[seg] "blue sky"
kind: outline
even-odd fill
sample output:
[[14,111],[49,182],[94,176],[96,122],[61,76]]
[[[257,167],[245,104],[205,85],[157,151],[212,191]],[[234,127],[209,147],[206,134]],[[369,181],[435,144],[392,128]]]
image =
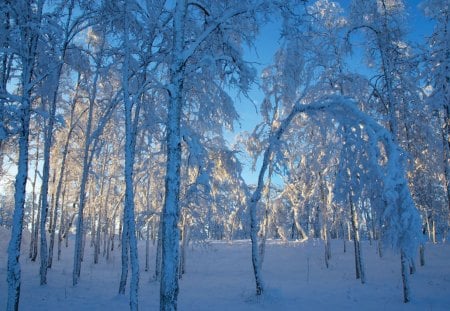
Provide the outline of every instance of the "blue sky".
[[[267,66],[271,64],[274,55],[280,44],[280,24],[273,20],[272,22],[262,27],[254,48],[247,48],[245,51],[245,56],[248,61],[257,63],[256,68],[258,71],[258,77],[263,69]],[[261,119],[256,111],[255,104],[258,108],[264,96],[259,87],[255,84],[249,94],[251,99],[240,96],[236,101],[236,108],[240,116],[240,121],[235,126],[235,134],[231,133],[227,134],[230,143],[234,141],[234,136],[244,131],[251,132]],[[426,38],[432,33],[433,25],[428,18],[424,16],[419,7],[422,0],[405,0],[407,15],[407,28],[408,32],[407,39],[414,43],[423,43]],[[244,170],[243,177],[249,183],[256,183],[258,171],[258,165],[255,172],[252,172],[250,168],[250,160],[243,156],[241,160],[244,164]],[[365,65],[363,59],[361,59],[363,53],[354,53],[353,58],[355,68],[360,68]],[[351,0],[340,0],[339,2],[344,9],[349,7]]]

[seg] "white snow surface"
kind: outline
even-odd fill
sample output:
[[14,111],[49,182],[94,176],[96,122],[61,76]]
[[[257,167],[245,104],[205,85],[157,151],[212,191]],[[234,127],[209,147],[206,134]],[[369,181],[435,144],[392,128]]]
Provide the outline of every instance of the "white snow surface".
[[[411,278],[412,302],[405,304],[403,302],[399,255],[386,249],[383,259],[378,257],[375,244],[363,243],[363,254],[365,258],[366,284],[362,285],[355,277],[354,267],[353,244],[347,241],[347,252],[343,253],[343,240],[332,240],[332,256],[329,269],[325,267],[323,256],[324,248],[322,241],[310,239],[304,242],[286,242],[269,239],[262,272],[265,279],[266,291],[262,297],[256,298],[251,262],[251,250],[250,241],[217,242],[213,241],[190,245],[187,254],[186,273],[180,281],[180,292],[178,302],[178,310],[368,310],[450,310],[450,244],[426,244],[426,266],[420,267],[417,258],[417,272]],[[93,265],[93,250],[87,241],[84,261],[82,265],[80,282],[76,287],[72,286],[73,239],[68,249],[64,248],[61,261],[54,260],[53,266],[48,273],[48,285],[39,286],[39,261],[31,262],[28,258],[29,234],[24,234],[21,259],[22,269],[22,281],[20,301],[20,311],[61,310],[67,311],[90,310],[129,310],[128,282],[126,296],[117,295],[120,276],[120,248],[115,249],[109,262],[102,257],[97,265]],[[152,280],[156,246],[151,246],[151,271],[144,272],[145,242],[139,240],[139,251],[141,272],[140,279],[139,306],[141,310],[159,310],[159,283]],[[9,240],[9,230],[0,227],[0,303],[5,304],[7,292],[6,279],[7,244]]]

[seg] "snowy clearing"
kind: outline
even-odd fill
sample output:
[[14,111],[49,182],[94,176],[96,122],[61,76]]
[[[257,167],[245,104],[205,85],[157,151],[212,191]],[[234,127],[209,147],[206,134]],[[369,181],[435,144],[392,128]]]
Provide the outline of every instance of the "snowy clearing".
[[[347,242],[347,252],[343,253],[343,241],[332,241],[332,257],[329,269],[324,266],[322,241],[312,240],[304,242],[285,242],[269,240],[263,267],[263,273],[267,289],[263,297],[257,299],[254,293],[254,282],[251,265],[250,241],[219,242],[215,241],[190,246],[187,255],[187,271],[180,283],[179,310],[435,310],[450,310],[450,267],[448,263],[450,244],[428,244],[426,248],[426,266],[418,267],[416,274],[411,277],[411,286],[413,293],[413,301],[406,305],[402,301],[400,266],[399,256],[387,250],[383,258],[378,258],[375,245],[363,244],[367,283],[363,285],[354,277],[353,243]],[[22,281],[20,310],[66,310],[128,310],[128,286],[126,296],[117,295],[120,276],[120,252],[116,249],[108,263],[103,257],[98,265],[93,264],[92,248],[87,245],[80,282],[76,287],[72,287],[73,241],[68,249],[63,249],[62,260],[55,262],[48,276],[48,286],[39,286],[39,262],[30,262],[25,251],[21,253]],[[144,272],[145,242],[140,240],[140,309],[145,310],[157,310],[159,306],[159,283],[152,280],[156,246],[151,246],[151,271]],[[2,229],[2,244],[0,276],[3,280],[0,293],[2,304],[6,299],[6,247],[9,237],[6,229]],[[22,245],[27,246],[28,240]]]

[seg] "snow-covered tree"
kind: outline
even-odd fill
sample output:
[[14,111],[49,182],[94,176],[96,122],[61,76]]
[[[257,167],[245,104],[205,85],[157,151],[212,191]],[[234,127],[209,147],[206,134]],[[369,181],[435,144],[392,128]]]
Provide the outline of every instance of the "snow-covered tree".
[[[8,92],[4,87],[2,91],[6,101],[2,100],[2,115],[5,111],[5,105],[13,109],[17,123],[17,128],[19,151],[18,166],[15,182],[14,212],[11,236],[8,248],[8,289],[7,310],[18,310],[21,284],[20,252],[25,204],[26,188],[28,173],[28,162],[30,122],[33,98],[33,90],[39,77],[35,77],[35,72],[38,55],[37,46],[41,36],[42,16],[44,1],[16,1],[6,3],[2,8],[2,14],[9,20],[2,23],[7,25],[2,37],[2,46],[7,45],[17,57],[13,57],[18,65],[17,72],[20,77],[20,83],[15,93]],[[10,77],[7,70],[2,73],[4,80]],[[5,129],[2,119],[2,130]],[[9,80],[4,82],[8,84]]]
[[445,1],[428,0],[421,3],[422,8],[427,16],[436,22],[433,33],[429,39],[429,51],[426,57],[430,75],[429,79],[432,89],[429,99],[431,106],[439,111],[439,116],[442,120],[441,125],[443,157],[444,181],[444,186],[446,189],[448,210],[450,211],[450,84],[450,26],[450,5]]
[[108,69],[112,70],[107,61],[105,51],[106,42],[105,41],[105,33],[100,29],[96,29],[90,28],[87,33],[87,42],[94,47],[93,53],[88,54],[91,56],[92,68],[87,69],[84,73],[89,82],[86,90],[87,96],[86,103],[88,107],[87,114],[86,127],[84,131],[84,140],[82,156],[83,162],[79,194],[78,213],[76,223],[76,235],[74,255],[73,284],[76,285],[80,277],[83,247],[84,225],[84,209],[86,205],[87,189],[90,168],[99,143],[99,139],[112,113],[119,102],[119,96],[121,90],[117,88],[117,81],[111,76],[107,76]]
[[169,97],[167,124],[167,165],[166,169],[164,206],[162,214],[162,268],[160,310],[176,310],[177,306],[178,284],[178,247],[179,236],[178,223],[180,215],[180,187],[181,145],[181,121],[186,99],[186,94],[189,90],[185,82],[191,73],[200,72],[214,68],[213,75],[216,79],[221,79],[225,82],[245,89],[248,85],[252,78],[252,72],[242,60],[242,51],[239,44],[251,40],[256,29],[254,21],[254,15],[258,8],[252,1],[246,2],[207,3],[199,2],[189,4],[184,0],[176,1],[173,13],[173,25],[171,61],[168,66],[169,70],[169,82],[167,86]]

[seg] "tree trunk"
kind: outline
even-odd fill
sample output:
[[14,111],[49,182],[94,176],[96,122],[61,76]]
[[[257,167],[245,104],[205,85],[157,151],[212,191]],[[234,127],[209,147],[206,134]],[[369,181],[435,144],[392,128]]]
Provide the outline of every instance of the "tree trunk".
[[[73,285],[76,286],[80,277],[83,247],[84,227],[84,210],[86,202],[86,188],[89,176],[89,172],[94,151],[95,150],[91,150],[92,136],[92,130],[94,114],[94,107],[97,95],[97,84],[100,77],[100,73],[101,61],[96,59],[97,63],[92,86],[89,96],[88,118],[85,132],[84,151],[83,155],[82,174],[80,186],[77,226],[76,232],[74,254],[73,281]],[[103,41],[100,48],[99,55],[103,55],[104,43]]]
[[[19,7],[22,3],[10,4],[16,10],[24,10],[20,16],[15,16],[17,24],[24,26],[18,29],[26,54],[21,56],[22,68],[21,77],[22,97],[19,109],[20,124],[18,141],[19,147],[18,151],[19,155],[17,166],[17,172],[15,180],[14,207],[13,220],[11,232],[11,236],[8,247],[7,276],[8,289],[7,304],[7,311],[19,310],[19,304],[21,280],[21,267],[19,261],[23,226],[26,192],[26,186],[28,175],[28,163],[30,122],[31,112],[31,96],[33,84],[33,74],[36,57],[37,44],[40,34],[40,26],[42,14],[43,2],[39,1],[34,12],[30,6]],[[40,24],[31,27],[34,22]]]
[[346,234],[343,222],[341,220],[340,222],[341,230],[342,230],[343,246],[343,252],[346,253],[347,249],[346,240],[347,242]]
[[147,272],[149,269],[149,258],[150,240],[150,221],[148,221],[146,226],[146,230],[145,251],[145,271]]
[[40,284],[43,285],[47,283],[47,277],[48,261],[46,228],[47,214],[49,208],[48,203],[48,193],[50,169],[50,154],[52,142],[53,134],[54,120],[56,112],[56,98],[51,104],[49,115],[49,118],[44,138],[44,151],[43,155],[44,160],[43,167],[41,193],[41,208],[40,231]]
[[425,265],[425,244],[422,243],[420,246],[419,250],[420,256],[420,265],[423,266]]
[[432,229],[431,237],[432,235],[432,240],[433,244],[436,244],[437,243],[436,232],[436,223],[434,219],[432,221],[431,231]]
[[[145,258],[145,269],[146,273],[150,268],[149,266],[150,254],[149,255],[150,248],[150,240],[152,228],[151,222],[152,223],[155,216],[154,215],[147,220],[146,229],[146,242],[145,247],[146,251]],[[150,214],[152,209],[151,194],[151,186],[152,182],[151,173],[148,177],[148,180],[146,190],[146,194],[147,212],[149,216]]]
[[[83,169],[81,182],[80,187],[80,193],[79,197],[77,227],[76,232],[75,243],[74,256],[73,279],[73,285],[77,286],[80,275],[81,269],[83,239],[84,225],[84,211],[86,195],[86,185],[89,173],[88,162],[88,156],[89,148],[88,137],[86,137],[85,148],[85,153],[83,159]],[[88,122],[88,128],[87,132],[90,132],[91,125],[92,119],[92,115],[93,111],[90,111],[90,115],[89,119],[91,122]]]
[[124,295],[125,293],[126,285],[128,274],[128,265],[129,259],[128,255],[129,253],[128,249],[129,245],[128,240],[128,233],[129,231],[127,227],[128,223],[124,221],[123,224],[122,234],[121,241],[122,239],[121,246],[121,263],[122,261],[121,270],[121,274],[119,286],[119,294]]
[[303,228],[300,223],[299,219],[298,206],[294,207],[294,224],[296,229],[298,233],[300,233],[302,237],[302,241],[306,241],[308,238],[308,236]]
[[[68,14],[64,30],[64,39],[62,49],[58,58],[59,62],[58,62],[55,74],[55,80],[56,82],[52,91],[50,102],[48,123],[46,128],[46,132],[44,146],[44,155],[43,174],[41,192],[42,197],[41,228],[41,238],[40,255],[41,259],[40,272],[40,285],[47,284],[48,255],[47,250],[47,240],[45,227],[47,218],[48,204],[47,195],[48,197],[48,188],[50,168],[50,153],[52,144],[54,123],[56,114],[56,106],[60,83],[60,79],[64,62],[66,51],[70,38],[70,26],[73,6],[74,8],[74,0],[71,0],[71,3],[69,7]],[[49,230],[54,230],[51,225]],[[53,244],[52,247],[52,252],[53,250]]]
[[[122,242],[122,249],[126,244],[125,252],[129,245],[131,269],[130,292],[130,310],[138,310],[139,271],[139,267],[135,220],[134,190],[133,183],[133,176],[135,156],[135,145],[137,133],[137,126],[139,121],[140,105],[139,100],[135,103],[131,102],[128,88],[129,74],[129,61],[130,55],[128,42],[129,38],[128,28],[129,26],[128,16],[124,17],[125,28],[124,39],[125,47],[125,55],[122,78],[125,118],[125,164],[124,168],[125,184],[124,224],[127,232],[126,237]],[[135,108],[134,121],[132,111],[134,103]],[[122,253],[122,259],[124,259],[124,250]],[[128,266],[127,261],[124,265]]]
[[173,38],[173,60],[170,70],[170,95],[167,120],[167,161],[165,183],[165,196],[162,214],[162,268],[160,288],[160,311],[172,311],[177,310],[177,298],[179,289],[178,280],[179,238],[179,232],[178,225],[180,210],[179,206],[180,184],[181,148],[181,135],[180,126],[183,101],[184,57],[182,54],[184,49],[185,34],[184,34],[187,9],[187,0],[177,0],[173,20],[174,27]]
[[428,235],[428,239],[431,240],[432,240],[431,229],[430,220],[431,222],[431,214],[430,216],[426,210],[425,209],[425,214],[426,218],[425,216],[426,226],[426,231]]
[[57,206],[55,200],[55,184],[56,172],[54,171],[52,190],[52,212],[50,218],[51,220],[49,226],[49,230],[50,238],[48,254],[47,259],[47,267],[49,270],[52,266],[53,258],[53,254],[55,238],[56,225],[58,216],[58,211]]
[[401,270],[403,286],[403,289],[404,303],[408,303],[410,300],[410,296],[409,279],[409,275],[408,270],[409,266],[408,259],[405,254],[403,250],[401,250]]
[[101,247],[101,227],[102,217],[102,213],[100,210],[99,214],[97,226],[96,231],[94,246],[94,264],[98,264],[99,260],[100,253]]
[[326,220],[327,211],[330,207],[332,199],[331,194],[333,189],[328,189],[328,195],[326,195],[325,190],[326,185],[321,173],[319,172],[320,185],[320,189],[322,204],[322,209],[320,209],[318,205],[317,211],[318,215],[318,224],[321,229],[321,237],[324,242],[324,254],[325,262],[327,269],[329,266],[329,261],[331,258],[331,250],[330,239],[327,224],[327,218]]
[[161,219],[158,225],[157,245],[157,246],[155,262],[155,273],[153,279],[157,281],[160,281],[161,271],[162,250],[162,224]]
[[377,241],[377,251],[380,258],[384,257],[383,256],[383,247],[382,242],[379,238]]
[[188,231],[189,229],[186,218],[186,214],[183,218],[182,229],[181,235],[180,252],[179,273],[180,280],[185,273],[186,254],[186,250],[189,240],[189,235]]
[[416,268],[415,261],[413,258],[410,258],[409,262],[410,274],[414,274],[416,272]]
[[[21,105],[21,124],[19,140],[19,148],[18,171],[15,179],[14,210],[10,241],[8,247],[8,252],[7,275],[8,288],[7,311],[19,310],[19,304],[21,280],[21,269],[19,260],[23,225],[24,210],[26,191],[26,186],[28,170],[28,150],[29,128],[31,110],[30,95],[27,89],[27,96],[24,96]],[[22,78],[29,83],[30,79],[26,78],[25,72]]]
[[353,195],[349,194],[350,207],[351,211],[351,219],[353,235],[354,244],[355,252],[355,262],[356,278],[361,280],[361,283],[364,284],[365,282],[365,274],[362,259],[362,252],[360,243],[359,232],[359,226],[357,214],[354,204],[352,200],[352,196]]
[[38,202],[39,202],[37,208],[37,216],[35,222],[34,228],[35,228],[32,239],[34,239],[33,248],[33,255],[31,259],[31,261],[35,262],[38,255],[38,248],[39,230],[40,232],[39,227],[41,215],[41,195],[39,195]]
[[57,259],[59,262],[61,255],[61,246],[63,239],[63,233],[65,229],[65,220],[64,222],[65,214],[66,212],[64,207],[65,203],[66,183],[64,185],[63,193],[62,191],[61,211],[60,222],[58,234],[58,242]]
[[[38,231],[37,233],[38,228],[40,211],[39,212],[40,201],[36,207],[36,185],[37,177],[39,173],[39,160],[40,140],[40,136],[38,132],[36,142],[36,152],[35,161],[34,168],[35,166],[32,187],[32,208],[31,225],[32,223],[31,232],[30,245],[29,256],[32,262],[37,258],[37,245]],[[35,214],[37,209],[38,212],[37,215]]]
[[328,231],[326,223],[323,226],[323,236],[325,249],[324,250],[324,254],[325,262],[327,269],[329,266],[329,261],[331,258],[331,248],[330,235]]
[[261,238],[259,242],[259,265],[260,265],[259,269],[262,270],[263,263],[265,254],[266,243],[268,234],[269,224],[270,197],[270,192],[272,172],[272,168],[271,159],[269,162],[268,176],[267,179],[267,184],[265,188],[265,200],[266,202],[264,212],[263,225],[261,229],[260,230],[260,234]]
[[[104,177],[106,174],[107,165],[110,159],[108,149],[106,148],[102,165],[100,176],[102,176],[99,195],[100,201],[96,206],[98,206],[98,216],[97,223],[94,218],[93,225],[94,231],[92,236],[93,240],[94,248],[94,264],[98,264],[101,250],[101,236],[103,219],[106,215],[108,200],[109,193],[111,186],[111,180],[110,176],[106,182]],[[105,198],[105,183],[108,183]],[[94,210],[94,216],[96,213]]]

